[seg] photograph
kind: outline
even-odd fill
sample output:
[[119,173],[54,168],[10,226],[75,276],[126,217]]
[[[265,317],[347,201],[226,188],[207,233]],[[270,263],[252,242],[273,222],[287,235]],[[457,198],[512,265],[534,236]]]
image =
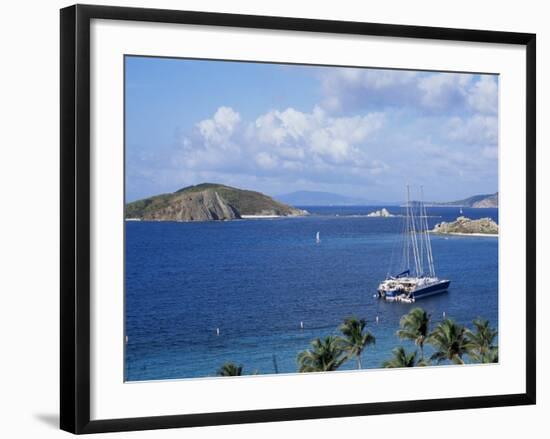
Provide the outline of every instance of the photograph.
[[464,2],[452,9],[438,1],[342,2],[250,1],[107,1],[83,3],[33,1],[5,3],[2,33],[4,59],[3,104],[2,217],[3,375],[1,438],[60,439],[69,435],[108,435],[100,438],[270,439],[354,435],[388,439],[445,435],[444,439],[471,437],[521,438],[527,430],[548,431],[550,380],[542,380],[550,345],[543,273],[550,262],[550,228],[545,226],[550,195],[550,148],[540,148],[550,137],[550,89],[544,83],[550,69],[549,28],[543,2]]
[[410,367],[458,366],[498,362],[498,182],[498,105],[499,77],[495,74],[267,63],[125,55],[124,63],[125,147],[125,382]]

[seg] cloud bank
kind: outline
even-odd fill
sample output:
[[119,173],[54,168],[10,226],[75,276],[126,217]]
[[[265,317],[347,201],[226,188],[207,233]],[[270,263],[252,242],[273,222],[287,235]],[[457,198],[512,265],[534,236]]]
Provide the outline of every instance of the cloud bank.
[[480,187],[479,191],[497,190],[498,126],[498,77],[490,75],[342,68],[323,68],[310,75],[318,90],[319,102],[310,109],[300,108],[299,102],[291,107],[266,109],[250,117],[243,117],[243,110],[220,102],[209,117],[196,121],[193,126],[180,126],[177,144],[172,148],[168,158],[163,157],[165,177],[175,187],[207,180],[249,187],[275,194],[299,189],[330,190],[355,196],[370,195],[399,201],[404,184],[421,184],[432,189],[433,198],[448,198],[443,188],[464,185],[464,195],[476,193],[473,188]]
[[212,117],[198,122],[192,131],[183,135],[175,164],[178,168],[191,172],[198,170],[210,173],[261,175],[282,178],[288,181],[310,180],[326,182],[356,180],[369,180],[373,175],[377,175],[387,168],[387,164],[368,153],[378,134],[383,128],[385,121],[384,113],[374,112],[363,115],[337,117],[328,115],[322,108],[316,107],[310,112],[302,112],[292,108],[281,110],[271,110],[259,115],[253,121],[243,121],[241,115],[233,108],[222,106],[217,109]]

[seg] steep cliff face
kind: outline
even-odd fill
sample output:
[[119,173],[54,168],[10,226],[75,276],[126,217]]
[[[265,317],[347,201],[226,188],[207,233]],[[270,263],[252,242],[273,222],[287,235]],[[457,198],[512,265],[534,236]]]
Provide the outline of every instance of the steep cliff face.
[[197,221],[228,220],[241,218],[239,212],[225,200],[215,191],[211,189],[208,189],[203,191],[190,193],[182,193],[172,198],[170,202],[166,206],[152,210],[144,214],[141,219],[146,220],[181,221]]
[[278,202],[267,196],[258,192],[238,189],[223,185],[206,183],[199,185],[187,187],[171,194],[164,194],[136,201],[126,205],[125,214],[127,219],[135,219],[159,221],[205,221],[238,219],[245,215],[288,216],[297,216],[304,215],[308,212]]

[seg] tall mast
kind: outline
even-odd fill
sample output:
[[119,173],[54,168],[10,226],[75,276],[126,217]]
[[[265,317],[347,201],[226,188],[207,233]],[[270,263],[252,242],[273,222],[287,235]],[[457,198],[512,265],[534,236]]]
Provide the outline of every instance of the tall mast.
[[422,227],[424,230],[424,236],[427,255],[429,273],[431,277],[435,277],[435,271],[431,243],[428,228],[427,213],[424,201],[423,186],[420,187],[421,193],[421,213]]
[[413,214],[411,207],[410,198],[410,189],[408,184],[407,187],[407,202],[408,210],[407,217],[409,221],[410,229],[411,242],[413,249],[413,255],[415,263],[416,274],[418,277],[421,273],[420,259],[419,256],[415,222]]
[[[426,235],[425,220],[424,222],[425,216],[424,211],[423,192],[423,188],[424,187],[420,186],[419,212],[419,228],[421,248],[421,256],[423,260],[424,253],[423,255],[424,249],[425,247],[426,251],[426,256],[428,252],[427,248]],[[429,269],[429,260],[428,262],[428,271]]]

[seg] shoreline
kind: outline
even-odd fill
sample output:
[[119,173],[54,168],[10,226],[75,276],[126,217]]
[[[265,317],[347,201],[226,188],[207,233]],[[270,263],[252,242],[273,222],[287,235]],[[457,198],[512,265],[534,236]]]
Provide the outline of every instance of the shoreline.
[[270,219],[277,218],[288,217],[291,215],[286,216],[282,215],[241,215],[241,219]]
[[224,222],[244,220],[251,219],[266,219],[289,218],[299,218],[308,216],[309,214],[303,215],[241,215],[240,218],[229,219],[219,220],[201,220],[181,221],[175,220],[153,219],[129,218],[123,219],[128,222],[176,222],[180,223],[207,222]]
[[309,212],[305,214],[301,215],[241,215],[241,219],[267,219],[286,218],[301,218],[309,216]]
[[477,237],[491,237],[498,238],[499,236],[498,234],[478,233],[474,233],[454,232],[442,233],[438,232],[430,231],[431,234],[442,236],[450,235],[453,236],[463,236],[470,237],[468,236]]

